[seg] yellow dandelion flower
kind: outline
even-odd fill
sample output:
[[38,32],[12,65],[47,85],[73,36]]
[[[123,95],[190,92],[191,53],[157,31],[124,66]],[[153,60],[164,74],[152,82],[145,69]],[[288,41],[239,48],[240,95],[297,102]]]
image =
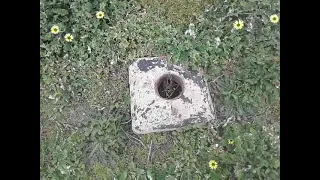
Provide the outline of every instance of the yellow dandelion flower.
[[275,24],[278,23],[279,19],[279,17],[275,14],[274,14],[270,16],[270,21]]
[[55,25],[51,27],[51,33],[54,34],[58,34],[59,32],[60,31],[58,26],[56,25]]
[[228,144],[232,145],[234,142],[233,140],[229,139],[228,140]]
[[73,40],[73,36],[69,33],[67,33],[64,37],[67,42],[71,42]]
[[212,160],[209,162],[209,167],[212,169],[216,169],[218,167],[218,163],[216,161]]
[[235,29],[242,29],[244,25],[243,21],[239,20],[237,21],[235,21],[233,25]]
[[100,19],[104,17],[104,12],[100,11],[99,10],[96,14],[96,16],[99,20]]

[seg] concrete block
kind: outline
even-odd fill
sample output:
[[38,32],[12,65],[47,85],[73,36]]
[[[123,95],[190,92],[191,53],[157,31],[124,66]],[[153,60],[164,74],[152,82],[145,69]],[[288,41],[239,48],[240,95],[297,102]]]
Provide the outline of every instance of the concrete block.
[[136,134],[145,134],[153,132],[170,131],[192,124],[203,123],[215,120],[214,111],[213,106],[208,88],[202,76],[197,72],[187,70],[181,66],[169,65],[166,60],[160,60],[160,58],[155,57],[153,58],[141,58],[137,60],[129,66],[129,78],[131,102],[131,107],[132,129]]

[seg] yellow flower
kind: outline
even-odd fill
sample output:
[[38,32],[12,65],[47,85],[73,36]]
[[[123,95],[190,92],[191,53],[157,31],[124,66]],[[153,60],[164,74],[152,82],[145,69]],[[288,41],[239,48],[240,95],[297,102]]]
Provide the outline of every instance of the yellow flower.
[[243,21],[239,20],[237,21],[235,21],[233,25],[235,29],[242,29],[244,25]]
[[216,169],[218,167],[218,163],[216,161],[212,160],[209,162],[209,167],[212,169]]
[[100,11],[99,10],[96,14],[96,16],[99,20],[100,19],[104,17],[104,12]]
[[232,145],[234,142],[233,140],[229,139],[228,140],[228,144]]
[[51,27],[51,33],[54,34],[58,34],[59,32],[60,31],[58,26],[56,25],[55,25]]
[[279,21],[279,17],[275,14],[274,14],[270,16],[270,21],[273,23],[277,23]]
[[67,33],[64,37],[67,42],[71,42],[73,40],[73,36],[69,33]]

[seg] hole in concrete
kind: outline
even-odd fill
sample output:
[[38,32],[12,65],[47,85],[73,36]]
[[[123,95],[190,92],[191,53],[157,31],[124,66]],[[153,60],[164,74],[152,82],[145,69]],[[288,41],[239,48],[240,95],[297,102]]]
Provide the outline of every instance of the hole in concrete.
[[183,81],[179,76],[172,74],[166,74],[162,76],[157,80],[155,88],[157,94],[161,97],[165,99],[176,99],[183,93],[184,89]]

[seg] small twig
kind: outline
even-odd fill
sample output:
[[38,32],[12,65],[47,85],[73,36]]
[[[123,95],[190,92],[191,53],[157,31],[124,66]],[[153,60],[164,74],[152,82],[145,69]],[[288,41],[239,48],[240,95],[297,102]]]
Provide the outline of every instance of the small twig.
[[98,142],[91,152],[89,156],[89,158],[90,160],[97,149],[99,145],[99,144]]
[[[126,136],[130,139],[131,136],[134,139],[141,143],[141,144],[144,147],[144,149],[146,149],[146,147],[142,141],[131,135],[133,135],[128,134],[123,130],[123,128],[120,126],[121,130],[125,133]],[[130,137],[129,136],[130,136]]]
[[168,92],[169,91],[165,91],[167,99],[169,97]]
[[151,152],[152,146],[152,139],[149,146],[149,151],[147,159],[147,165],[150,159]]
[[178,84],[177,87],[174,88],[172,92],[168,98],[170,98],[179,86]]
[[201,174],[202,174],[200,170],[199,171],[197,167],[195,167],[196,170]]
[[130,122],[131,122],[131,118],[130,120],[122,123],[120,124],[126,124]]
[[233,119],[235,117],[232,116],[226,119],[228,120],[224,123],[222,127],[224,128],[225,127],[228,125],[229,121]]
[[225,75],[223,74],[217,77],[212,81],[209,82],[212,83],[213,83],[221,77]]

